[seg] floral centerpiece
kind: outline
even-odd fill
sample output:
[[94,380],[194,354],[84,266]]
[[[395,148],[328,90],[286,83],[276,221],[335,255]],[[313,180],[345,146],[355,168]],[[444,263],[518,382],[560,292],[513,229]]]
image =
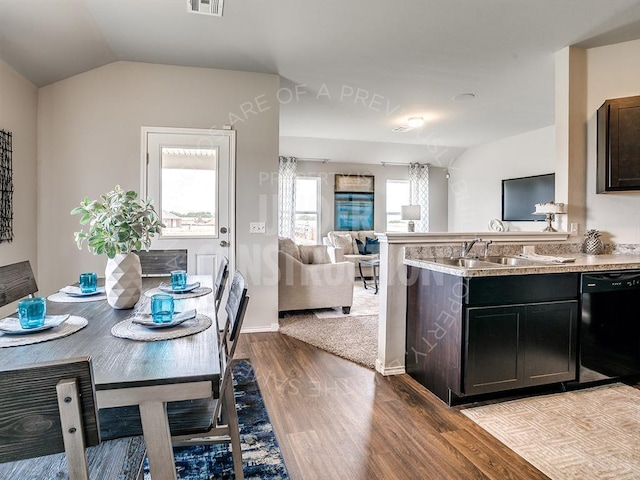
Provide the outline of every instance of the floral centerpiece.
[[141,292],[141,270],[139,258],[134,252],[144,249],[148,251],[153,236],[160,233],[163,225],[150,199],[139,201],[137,192],[130,190],[124,190],[117,184],[114,189],[94,201],[87,197],[71,211],[71,215],[81,215],[80,224],[88,228],[74,233],[79,250],[86,241],[89,251],[96,255],[106,254],[108,258],[105,274],[105,288],[109,304],[115,308],[132,308],[138,300]]

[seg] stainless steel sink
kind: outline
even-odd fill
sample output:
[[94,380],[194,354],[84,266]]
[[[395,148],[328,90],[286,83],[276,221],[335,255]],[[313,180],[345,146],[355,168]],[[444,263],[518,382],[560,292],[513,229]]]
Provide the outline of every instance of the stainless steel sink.
[[544,265],[544,263],[522,258],[510,256],[491,256],[487,257],[483,257],[478,260],[480,260],[505,266],[529,266]]
[[450,266],[458,267],[471,268],[490,268],[500,266],[493,262],[487,262],[480,259],[468,258],[455,257],[453,258],[443,257],[441,258],[435,258],[431,260],[432,262]]

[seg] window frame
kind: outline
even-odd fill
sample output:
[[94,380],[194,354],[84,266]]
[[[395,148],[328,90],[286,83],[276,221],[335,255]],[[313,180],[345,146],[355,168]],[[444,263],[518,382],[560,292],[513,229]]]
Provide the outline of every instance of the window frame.
[[[391,232],[407,232],[407,225],[408,221],[401,220],[401,211],[389,211],[388,205],[390,196],[389,191],[389,184],[405,184],[407,192],[406,204],[409,204],[410,198],[410,181],[405,179],[387,179],[385,183],[385,191],[386,195],[385,208],[385,223],[386,231]],[[390,229],[389,224],[389,216],[392,215],[400,217],[400,220],[398,220],[403,227],[402,230],[398,229]],[[394,224],[396,221],[394,219]]]
[[[309,175],[298,175],[295,180],[296,184],[296,193],[298,188],[298,180],[313,180],[316,184],[316,211],[304,210],[298,210],[297,203],[294,207],[294,214],[296,217],[296,224],[297,222],[297,216],[307,214],[316,214],[316,229],[315,227],[316,237],[314,240],[315,244],[319,244],[321,240],[320,226],[321,224],[321,177]],[[295,241],[295,234],[294,239]]]

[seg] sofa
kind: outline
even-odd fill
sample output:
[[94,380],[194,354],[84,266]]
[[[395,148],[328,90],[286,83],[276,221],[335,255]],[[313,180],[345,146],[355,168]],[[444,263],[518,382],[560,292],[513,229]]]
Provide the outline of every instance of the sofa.
[[333,263],[329,257],[326,245],[297,245],[289,238],[279,238],[278,261],[279,272],[278,287],[278,309],[280,318],[285,311],[340,307],[345,314],[350,312],[353,301],[354,278],[355,274],[353,263],[346,261]]
[[[362,254],[360,252],[357,240],[361,241],[361,246],[366,246],[367,238],[372,239],[376,238],[375,234],[373,230],[364,230],[362,231],[330,231],[323,239],[323,244],[327,246],[327,251],[333,263],[348,261],[354,264],[355,268],[355,273],[359,278],[358,260],[379,258],[379,253],[368,253]],[[366,277],[372,277],[373,273],[371,267],[367,266],[362,266],[362,274]],[[375,252],[379,251],[376,248]]]

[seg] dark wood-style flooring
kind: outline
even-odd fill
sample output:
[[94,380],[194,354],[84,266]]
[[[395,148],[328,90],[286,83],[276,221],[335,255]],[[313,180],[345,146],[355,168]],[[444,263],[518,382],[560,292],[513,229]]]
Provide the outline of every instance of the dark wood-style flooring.
[[292,479],[385,479],[497,479],[543,479],[547,477],[468,419],[456,408],[450,408],[407,375],[385,377],[373,371],[287,336],[277,333],[242,334],[236,355],[237,359],[250,357],[288,469]]

